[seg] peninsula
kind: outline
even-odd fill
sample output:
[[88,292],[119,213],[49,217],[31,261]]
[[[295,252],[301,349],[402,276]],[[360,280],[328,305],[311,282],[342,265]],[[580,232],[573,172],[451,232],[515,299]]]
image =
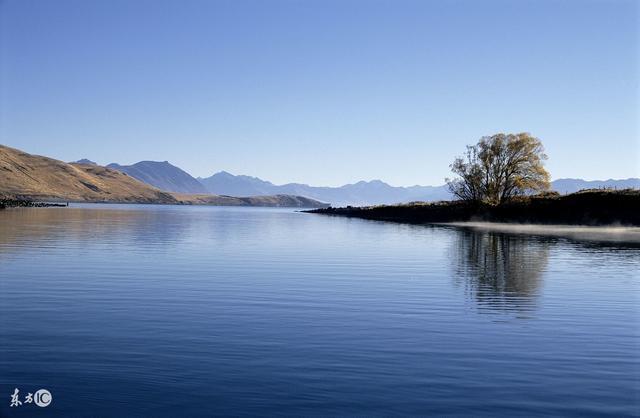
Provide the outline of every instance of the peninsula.
[[479,221],[542,224],[591,225],[607,225],[640,226],[640,190],[632,189],[620,190],[592,189],[564,195],[554,192],[548,192],[537,195],[518,197],[497,205],[491,205],[480,202],[470,202],[461,200],[430,203],[416,202],[405,204],[362,207],[323,208],[307,211],[313,213],[376,220],[419,224]]

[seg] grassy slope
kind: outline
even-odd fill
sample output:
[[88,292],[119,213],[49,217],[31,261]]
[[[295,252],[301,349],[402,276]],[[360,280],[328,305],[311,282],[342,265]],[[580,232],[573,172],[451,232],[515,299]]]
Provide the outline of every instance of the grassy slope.
[[0,145],[0,196],[7,197],[20,197],[38,200],[47,199],[78,201],[134,202],[175,203],[175,198],[168,193],[163,192],[147,185],[123,173],[100,166],[80,164],[70,164],[50,158],[29,154],[15,149]]
[[415,203],[403,205],[366,207],[362,208],[338,208],[320,209],[312,212],[317,213],[377,220],[383,220],[413,223],[424,223],[474,221],[479,220],[497,222],[587,225],[607,225],[614,224],[640,226],[640,191],[628,189],[619,191],[607,190],[587,190],[563,196],[557,195],[540,196],[521,198],[499,206],[476,205],[458,201],[431,203]]

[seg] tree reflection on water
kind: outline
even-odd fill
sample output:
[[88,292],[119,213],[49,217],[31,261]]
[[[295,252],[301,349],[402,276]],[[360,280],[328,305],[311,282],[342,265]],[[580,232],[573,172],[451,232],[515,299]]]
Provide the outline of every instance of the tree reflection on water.
[[524,235],[512,235],[466,229],[459,229],[455,240],[453,257],[456,283],[465,287],[466,292],[477,304],[480,309],[522,312],[533,310],[542,283],[544,271],[548,262],[550,242]]

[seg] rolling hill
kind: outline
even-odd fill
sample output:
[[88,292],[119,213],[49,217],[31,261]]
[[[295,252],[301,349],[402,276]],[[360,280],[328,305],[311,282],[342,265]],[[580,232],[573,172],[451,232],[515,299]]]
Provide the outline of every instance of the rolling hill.
[[6,198],[18,197],[38,200],[42,199],[99,202],[177,203],[176,199],[170,194],[159,190],[141,182],[119,171],[92,164],[67,163],[46,157],[29,154],[16,149],[0,145],[0,195]]
[[181,204],[194,204],[224,206],[243,206],[266,207],[286,207],[309,208],[325,208],[331,205],[301,196],[287,195],[268,195],[260,196],[238,197],[219,195],[190,195],[174,194]]

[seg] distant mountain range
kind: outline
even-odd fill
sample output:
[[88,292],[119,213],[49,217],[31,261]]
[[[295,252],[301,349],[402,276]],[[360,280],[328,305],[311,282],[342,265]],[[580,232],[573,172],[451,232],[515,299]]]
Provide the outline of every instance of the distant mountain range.
[[[12,200],[25,199],[40,201],[106,202],[135,203],[190,204],[228,206],[264,206],[287,207],[323,207],[322,203],[305,197],[284,195],[236,197],[208,194],[200,183],[184,172],[166,163],[143,162],[130,167],[107,168],[85,159],[72,163],[68,163],[42,156],[34,155],[12,148],[0,145],[0,199]],[[154,182],[164,181],[167,187],[187,187],[194,185],[189,179],[195,182],[202,194],[194,193],[183,194],[163,191],[126,173],[124,169],[129,169],[136,174]]]
[[79,160],[71,163],[79,164],[82,164],[97,165],[97,163],[93,161],[86,159],[83,159]]
[[310,186],[306,184],[294,183],[279,185],[253,177],[242,175],[235,176],[227,172],[223,171],[206,178],[197,178],[211,193],[235,196],[243,193],[253,195],[288,194],[303,196],[337,205],[358,205],[387,204],[414,201],[450,200],[451,196],[446,186],[428,186],[394,187],[380,180],[362,181],[337,187],[322,187]]
[[[245,175],[234,175],[225,171],[218,172],[207,178],[194,178],[183,170],[167,162],[144,161],[128,166],[123,166],[113,163],[106,167],[119,170],[139,180],[162,190],[178,193],[199,194],[209,194],[229,196],[248,196],[293,195],[330,203],[335,206],[389,204],[417,201],[435,201],[453,199],[446,185],[430,186],[394,187],[380,180],[362,181],[337,187],[320,187],[297,183],[277,185],[259,178]],[[552,189],[562,193],[570,193],[589,188],[640,188],[640,178],[631,178],[623,180],[588,181],[580,179],[559,179],[552,182]]]
[[[114,163],[105,166],[123,172],[143,182],[165,191],[192,194],[206,194],[210,192],[197,180],[181,169],[173,165],[166,161],[162,162],[148,161],[142,161],[132,165],[124,166]],[[248,196],[251,194],[245,194],[244,196]],[[84,161],[90,161],[85,159]]]
[[569,193],[573,193],[585,189],[611,188],[616,189],[640,188],[640,178],[633,178],[617,180],[612,179],[606,180],[587,181],[580,179],[575,179],[567,178],[565,179],[559,179],[552,182],[552,189],[562,194]]

